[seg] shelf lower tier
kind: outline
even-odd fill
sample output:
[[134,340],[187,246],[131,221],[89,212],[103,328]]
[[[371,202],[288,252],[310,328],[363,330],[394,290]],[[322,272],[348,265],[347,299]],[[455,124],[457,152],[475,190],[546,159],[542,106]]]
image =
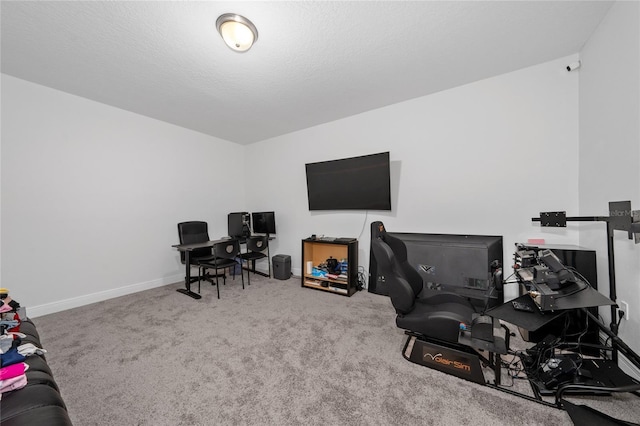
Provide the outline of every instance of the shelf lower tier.
[[[348,288],[339,288],[334,284],[347,285],[344,283],[334,282],[330,280],[319,279],[315,277],[309,277],[305,276],[303,280],[303,286],[306,287],[334,293],[341,294],[346,296],[350,296]],[[328,286],[322,286],[322,283],[326,283]]]

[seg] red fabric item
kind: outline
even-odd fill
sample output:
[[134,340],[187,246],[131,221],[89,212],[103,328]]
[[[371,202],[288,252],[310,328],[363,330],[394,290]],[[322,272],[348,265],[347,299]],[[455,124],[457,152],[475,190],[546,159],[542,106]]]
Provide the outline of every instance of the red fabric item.
[[20,325],[21,321],[18,313],[16,312],[13,319],[18,321],[18,325],[16,327],[9,329],[8,328],[8,332],[19,332],[20,330]]

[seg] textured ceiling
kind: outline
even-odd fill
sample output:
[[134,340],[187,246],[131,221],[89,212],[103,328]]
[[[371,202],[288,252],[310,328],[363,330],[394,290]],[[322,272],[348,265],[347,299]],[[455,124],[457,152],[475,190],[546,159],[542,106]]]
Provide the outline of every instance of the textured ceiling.
[[[91,1],[51,2],[1,2],[2,72],[10,75],[241,144],[255,142],[518,69],[578,52],[610,8],[612,2],[584,1],[536,1],[312,2],[113,2]],[[227,12],[239,13],[252,20],[259,30],[259,40],[249,52],[240,55],[226,47],[215,29],[216,17]]]

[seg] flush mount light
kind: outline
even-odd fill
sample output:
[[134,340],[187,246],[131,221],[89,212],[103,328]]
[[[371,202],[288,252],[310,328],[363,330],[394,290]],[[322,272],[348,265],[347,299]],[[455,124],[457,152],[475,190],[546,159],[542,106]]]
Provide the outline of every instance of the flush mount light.
[[220,16],[215,23],[218,31],[227,45],[233,50],[239,52],[244,52],[250,49],[258,37],[258,31],[251,21],[240,15],[229,13]]

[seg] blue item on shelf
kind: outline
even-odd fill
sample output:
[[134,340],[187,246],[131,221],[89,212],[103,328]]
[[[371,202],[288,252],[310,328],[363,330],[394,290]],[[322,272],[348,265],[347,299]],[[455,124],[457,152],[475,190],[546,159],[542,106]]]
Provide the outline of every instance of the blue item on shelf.
[[313,267],[311,275],[317,277],[325,277],[327,273],[319,268]]

